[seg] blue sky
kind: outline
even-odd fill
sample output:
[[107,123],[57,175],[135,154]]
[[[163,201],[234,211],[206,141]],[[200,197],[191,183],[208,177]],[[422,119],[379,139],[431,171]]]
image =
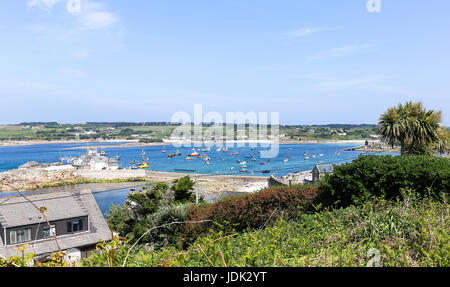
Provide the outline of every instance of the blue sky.
[[145,0],[82,0],[80,13],[68,12],[66,0],[7,0],[0,3],[0,124],[34,121],[56,121],[68,123],[80,123],[88,121],[169,121],[173,113],[183,111],[193,114],[194,104],[203,104],[204,111],[229,112],[279,112],[281,124],[376,123],[381,112],[401,102],[422,100],[426,107],[443,111],[445,125],[450,125],[449,82],[450,56],[450,1],[381,0],[381,13],[369,13],[366,8],[367,0],[271,0],[177,0],[167,1]]

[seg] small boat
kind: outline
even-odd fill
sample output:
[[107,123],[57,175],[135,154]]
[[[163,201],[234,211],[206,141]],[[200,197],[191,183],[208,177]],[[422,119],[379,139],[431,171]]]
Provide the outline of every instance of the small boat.
[[263,174],[267,174],[271,172],[270,170],[263,170],[262,172]]
[[244,165],[240,170],[240,172],[245,173],[249,172],[248,171],[248,170]]
[[245,166],[247,163],[248,162],[244,161],[240,163],[240,164]]
[[309,157],[305,157],[304,160],[309,160],[310,158]]
[[222,151],[222,148],[218,148],[216,151],[218,152]]
[[292,148],[287,149],[290,150],[292,150]]
[[174,157],[174,154],[172,153],[171,152],[168,156],[168,158],[170,158]]
[[193,160],[193,157],[186,157],[185,160]]
[[340,152],[336,152],[336,155],[340,155],[341,153]]
[[115,156],[116,159],[120,159],[120,156],[118,155]]
[[194,152],[188,155],[190,157],[199,157],[200,155],[200,154],[194,151]]
[[237,161],[236,159],[236,163],[240,163],[242,161],[238,159]]
[[206,165],[210,165],[210,161],[208,160],[206,161],[205,162]]
[[149,167],[148,163],[144,161],[138,166],[140,169],[145,169]]
[[229,151],[228,147],[224,147],[223,150],[223,152],[228,152]]
[[245,155],[245,158],[251,158],[251,155]]
[[316,155],[312,155],[312,158],[316,158]]
[[134,160],[129,163],[131,164],[136,164],[136,161]]
[[261,162],[260,165],[265,165],[266,163],[265,162]]
[[289,161],[289,159],[287,157],[284,161],[285,163]]
[[306,156],[307,154],[305,151],[303,155]]
[[323,154],[318,155],[321,157],[322,157],[325,155]]
[[231,153],[231,156],[235,156],[240,154],[237,152],[233,153]]
[[258,160],[256,158],[252,158],[252,162],[254,162]]
[[100,154],[102,156],[106,156],[106,153],[103,149]]
[[234,170],[236,168],[234,167],[230,167],[230,170]]
[[168,152],[165,150],[160,151],[163,153],[164,153]]
[[178,150],[177,150],[174,155],[176,156],[180,156],[181,154],[182,153]]

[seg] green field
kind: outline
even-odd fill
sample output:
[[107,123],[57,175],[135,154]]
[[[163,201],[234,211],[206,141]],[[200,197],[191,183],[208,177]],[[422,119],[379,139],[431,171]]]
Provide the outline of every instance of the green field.
[[[0,141],[15,140],[93,140],[119,140],[123,139],[134,140],[149,140],[158,141],[169,138],[175,129],[180,127],[176,125],[151,123],[98,123],[76,124],[38,123],[24,123],[19,125],[8,125],[0,126]],[[326,125],[324,126],[280,126],[278,132],[281,141],[296,140],[353,140],[372,139],[372,135],[376,134],[376,125]],[[254,126],[250,126],[235,126],[234,131],[234,137],[227,139],[245,139],[241,136],[249,137],[251,132],[258,129]],[[194,128],[189,126],[184,126],[188,134],[194,135]],[[208,124],[202,127],[203,132],[212,129]],[[226,136],[225,127],[218,126],[218,130],[223,130],[222,134]],[[266,135],[271,135],[272,131],[269,127]]]

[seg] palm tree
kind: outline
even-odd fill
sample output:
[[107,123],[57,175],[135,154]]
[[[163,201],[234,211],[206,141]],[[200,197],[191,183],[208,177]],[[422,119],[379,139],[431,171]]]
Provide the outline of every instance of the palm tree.
[[381,115],[378,124],[378,130],[383,141],[392,146],[396,145],[400,145],[402,155],[409,154],[428,154],[432,153],[432,147],[439,142],[440,129],[439,124],[442,120],[442,115],[441,111],[426,110],[423,106],[421,102],[416,103],[408,102],[404,105],[400,104],[398,107],[389,108],[387,112]]

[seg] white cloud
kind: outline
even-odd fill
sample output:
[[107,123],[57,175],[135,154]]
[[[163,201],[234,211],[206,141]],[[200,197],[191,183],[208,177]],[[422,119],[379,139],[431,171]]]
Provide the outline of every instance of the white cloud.
[[80,12],[71,14],[76,17],[80,27],[86,30],[97,30],[106,29],[112,27],[118,20],[118,16],[112,12],[108,11],[106,5],[102,2],[92,2],[87,0],[83,0],[81,6]]
[[286,37],[291,38],[297,38],[306,36],[322,31],[322,29],[309,27],[311,28],[303,28],[295,30],[288,31],[284,33]]
[[319,59],[330,58],[339,57],[358,52],[366,52],[373,51],[375,47],[373,46],[375,45],[367,44],[363,44],[359,45],[346,45],[326,50],[320,52],[315,55],[308,58],[308,61],[321,60]]
[[[91,30],[96,30],[105,29],[110,27],[118,21],[118,16],[115,14],[107,10],[106,5],[102,2],[93,2],[86,0],[82,0],[80,3],[79,9],[76,13],[67,6],[67,12],[74,16],[77,21],[79,25],[82,29]],[[33,7],[37,7],[48,12],[58,3],[65,1],[57,0],[29,0],[27,4],[29,8]],[[38,27],[35,27],[34,31],[39,30]]]
[[108,28],[112,26],[118,20],[116,15],[112,13],[105,11],[90,11],[83,13],[80,16],[80,23],[82,24],[83,28],[90,30],[95,30]]
[[51,8],[61,0],[29,0],[27,4],[28,7],[37,7],[41,9],[46,11],[50,11]]

